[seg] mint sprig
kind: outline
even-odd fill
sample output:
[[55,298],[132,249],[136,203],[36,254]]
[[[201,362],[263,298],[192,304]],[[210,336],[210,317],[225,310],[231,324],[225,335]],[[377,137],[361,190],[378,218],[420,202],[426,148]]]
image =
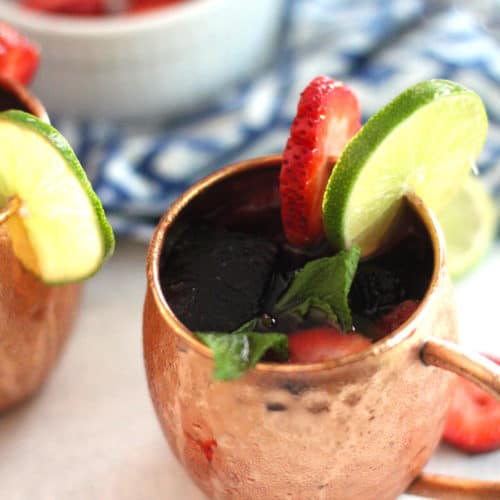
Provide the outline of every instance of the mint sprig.
[[[348,296],[360,256],[360,248],[354,247],[351,249],[342,251],[331,257],[321,258],[310,262],[297,272],[289,287],[274,306],[272,315],[280,318],[295,316],[298,324],[316,310],[325,315],[328,321],[339,325],[345,331],[352,329],[352,318],[348,303]],[[195,332],[195,336],[213,350],[215,365],[214,379],[219,380],[232,380],[241,376],[249,369],[255,366],[267,352],[272,352],[276,360],[285,362],[288,358],[288,336],[282,333],[270,332],[263,333],[254,331],[259,325],[259,318],[255,318],[242,325],[232,333],[214,332]]]
[[348,250],[344,250],[333,256],[317,259],[306,264],[302,270],[298,271],[289,287],[276,304],[273,310],[273,314],[278,315],[285,313],[297,313],[303,318],[314,308],[320,309],[334,322],[339,322],[342,330],[349,331],[352,327],[352,319],[348,301],[348,294],[359,262],[360,250],[357,246]]
[[214,378],[217,380],[232,380],[241,376],[249,369],[255,366],[258,362],[268,351],[272,351],[278,361],[286,361],[288,358],[288,335],[279,333],[268,333],[248,332],[242,333],[198,332],[194,335],[209,347],[211,348],[214,354],[215,367]]

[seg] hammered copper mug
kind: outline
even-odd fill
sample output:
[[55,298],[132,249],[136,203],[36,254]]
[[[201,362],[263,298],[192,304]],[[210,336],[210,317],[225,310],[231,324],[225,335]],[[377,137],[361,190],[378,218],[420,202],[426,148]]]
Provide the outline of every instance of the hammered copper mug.
[[236,500],[393,499],[409,488],[413,493],[448,498],[500,498],[500,484],[458,480],[419,474],[440,441],[447,409],[456,371],[500,397],[500,373],[495,364],[458,346],[456,320],[451,282],[446,269],[443,238],[433,216],[416,197],[409,199],[410,206],[421,220],[432,242],[434,263],[430,285],[417,311],[406,323],[364,352],[321,363],[309,364],[260,363],[240,379],[229,382],[214,381],[212,355],[174,315],[160,287],[160,264],[161,256],[173,244],[179,230],[191,221],[208,214],[220,218],[230,212],[242,214],[259,208],[263,203],[276,204],[280,157],[276,156],[246,161],[221,169],[193,186],[175,202],[160,221],[150,245],[147,266],[147,286],[143,322],[144,357],[150,393],[163,431],[173,452],[201,489],[212,499]]
[[[9,237],[9,225],[20,225],[16,212],[22,204],[22,200],[13,199],[7,201],[6,205],[0,208],[0,408],[1,412],[23,401],[38,390],[52,370],[68,336],[79,308],[82,285],[49,286],[44,284],[30,272],[25,269],[13,253]],[[45,121],[49,121],[43,105],[23,86],[7,78],[0,77],[0,111],[8,109],[20,109],[30,113]]]

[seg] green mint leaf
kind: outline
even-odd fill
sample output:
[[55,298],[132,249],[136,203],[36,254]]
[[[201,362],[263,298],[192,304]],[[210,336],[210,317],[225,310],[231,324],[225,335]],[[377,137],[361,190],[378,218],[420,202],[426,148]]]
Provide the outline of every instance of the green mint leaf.
[[256,331],[259,320],[259,318],[254,318],[243,324],[238,328],[235,330],[231,332],[231,334],[252,332]]
[[232,380],[241,376],[249,369],[255,366],[268,350],[273,352],[279,360],[287,361],[288,357],[288,339],[287,335],[279,333],[263,333],[251,332],[241,333],[197,332],[193,334],[214,352],[215,369],[214,376],[215,380]]
[[289,287],[276,304],[273,313],[278,315],[290,311],[294,311],[303,317],[308,314],[311,308],[318,308],[325,312],[330,319],[339,321],[343,330],[348,332],[352,327],[352,319],[348,303],[348,295],[360,256],[360,250],[357,246],[349,250],[344,250],[333,256],[318,259],[307,263],[304,268],[298,271]]
[[330,303],[316,296],[312,296],[305,299],[303,302],[291,307],[280,314],[281,318],[288,315],[297,315],[301,321],[309,315],[313,310],[320,311],[323,315],[322,321],[327,321],[335,325],[339,325],[339,320],[336,313],[332,308]]
[[310,297],[303,302],[292,308],[288,309],[281,313],[273,315],[277,324],[275,329],[288,332],[301,330],[305,328],[309,325],[315,324],[325,326],[329,325],[340,329],[339,321],[336,314],[328,303],[316,297]]

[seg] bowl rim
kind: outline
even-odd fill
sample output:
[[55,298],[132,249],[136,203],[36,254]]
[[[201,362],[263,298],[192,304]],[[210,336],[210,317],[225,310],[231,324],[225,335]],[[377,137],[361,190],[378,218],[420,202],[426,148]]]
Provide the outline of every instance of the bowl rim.
[[[200,193],[231,176],[258,168],[278,168],[282,160],[282,155],[270,155],[241,161],[224,167],[201,179],[187,190],[169,207],[160,220],[151,239],[148,251],[146,267],[147,285],[159,314],[172,333],[179,336],[196,352],[204,357],[213,359],[213,354],[210,348],[201,343],[185,325],[178,319],[169,306],[161,290],[159,271],[159,264],[166,235],[184,208]],[[259,372],[290,373],[308,373],[325,371],[379,357],[415,335],[417,323],[421,316],[434,302],[444,277],[442,271],[445,267],[445,249],[444,236],[434,215],[416,195],[407,195],[406,198],[421,220],[429,234],[433,250],[433,270],[427,291],[416,310],[411,317],[390,334],[373,343],[371,348],[336,359],[313,363],[296,363],[292,364],[267,362],[258,364],[252,369]]]
[[103,16],[97,17],[71,16],[43,13],[25,8],[12,1],[0,1],[0,18],[5,22],[14,24],[20,30],[28,30],[34,33],[42,33],[54,36],[74,36],[88,37],[113,36],[130,33],[131,34],[160,27],[165,28],[181,22],[191,22],[202,19],[214,9],[229,0],[187,0],[139,14],[127,16]]

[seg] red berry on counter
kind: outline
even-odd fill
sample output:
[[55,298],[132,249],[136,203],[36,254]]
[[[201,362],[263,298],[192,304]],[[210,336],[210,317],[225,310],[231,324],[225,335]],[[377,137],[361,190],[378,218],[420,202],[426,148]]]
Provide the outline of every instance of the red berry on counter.
[[9,25],[0,21],[0,74],[5,77],[8,77],[24,85],[28,85],[34,76],[38,67],[39,59],[39,50],[33,43],[19,33]]
[[[500,402],[467,380],[460,377],[451,404],[448,410],[443,437],[445,441],[469,453],[481,453],[500,449]],[[500,360],[492,358],[498,364],[500,365]]]
[[347,143],[360,127],[361,121],[359,104],[351,90],[342,83],[324,76],[319,76],[310,82],[300,97],[297,111],[283,155],[283,162],[280,177],[280,189],[282,209],[282,217],[285,234],[291,244],[301,247],[314,246],[323,236],[322,201],[325,188],[335,162]]
[[354,333],[343,333],[339,330],[333,327],[319,327],[300,331],[289,335],[289,361],[293,363],[310,363],[321,362],[337,358],[362,351],[372,346],[371,342],[362,335]]
[[378,319],[375,326],[381,331],[383,335],[387,335],[396,329],[409,319],[419,306],[420,302],[415,300],[406,300],[396,306],[387,313]]

